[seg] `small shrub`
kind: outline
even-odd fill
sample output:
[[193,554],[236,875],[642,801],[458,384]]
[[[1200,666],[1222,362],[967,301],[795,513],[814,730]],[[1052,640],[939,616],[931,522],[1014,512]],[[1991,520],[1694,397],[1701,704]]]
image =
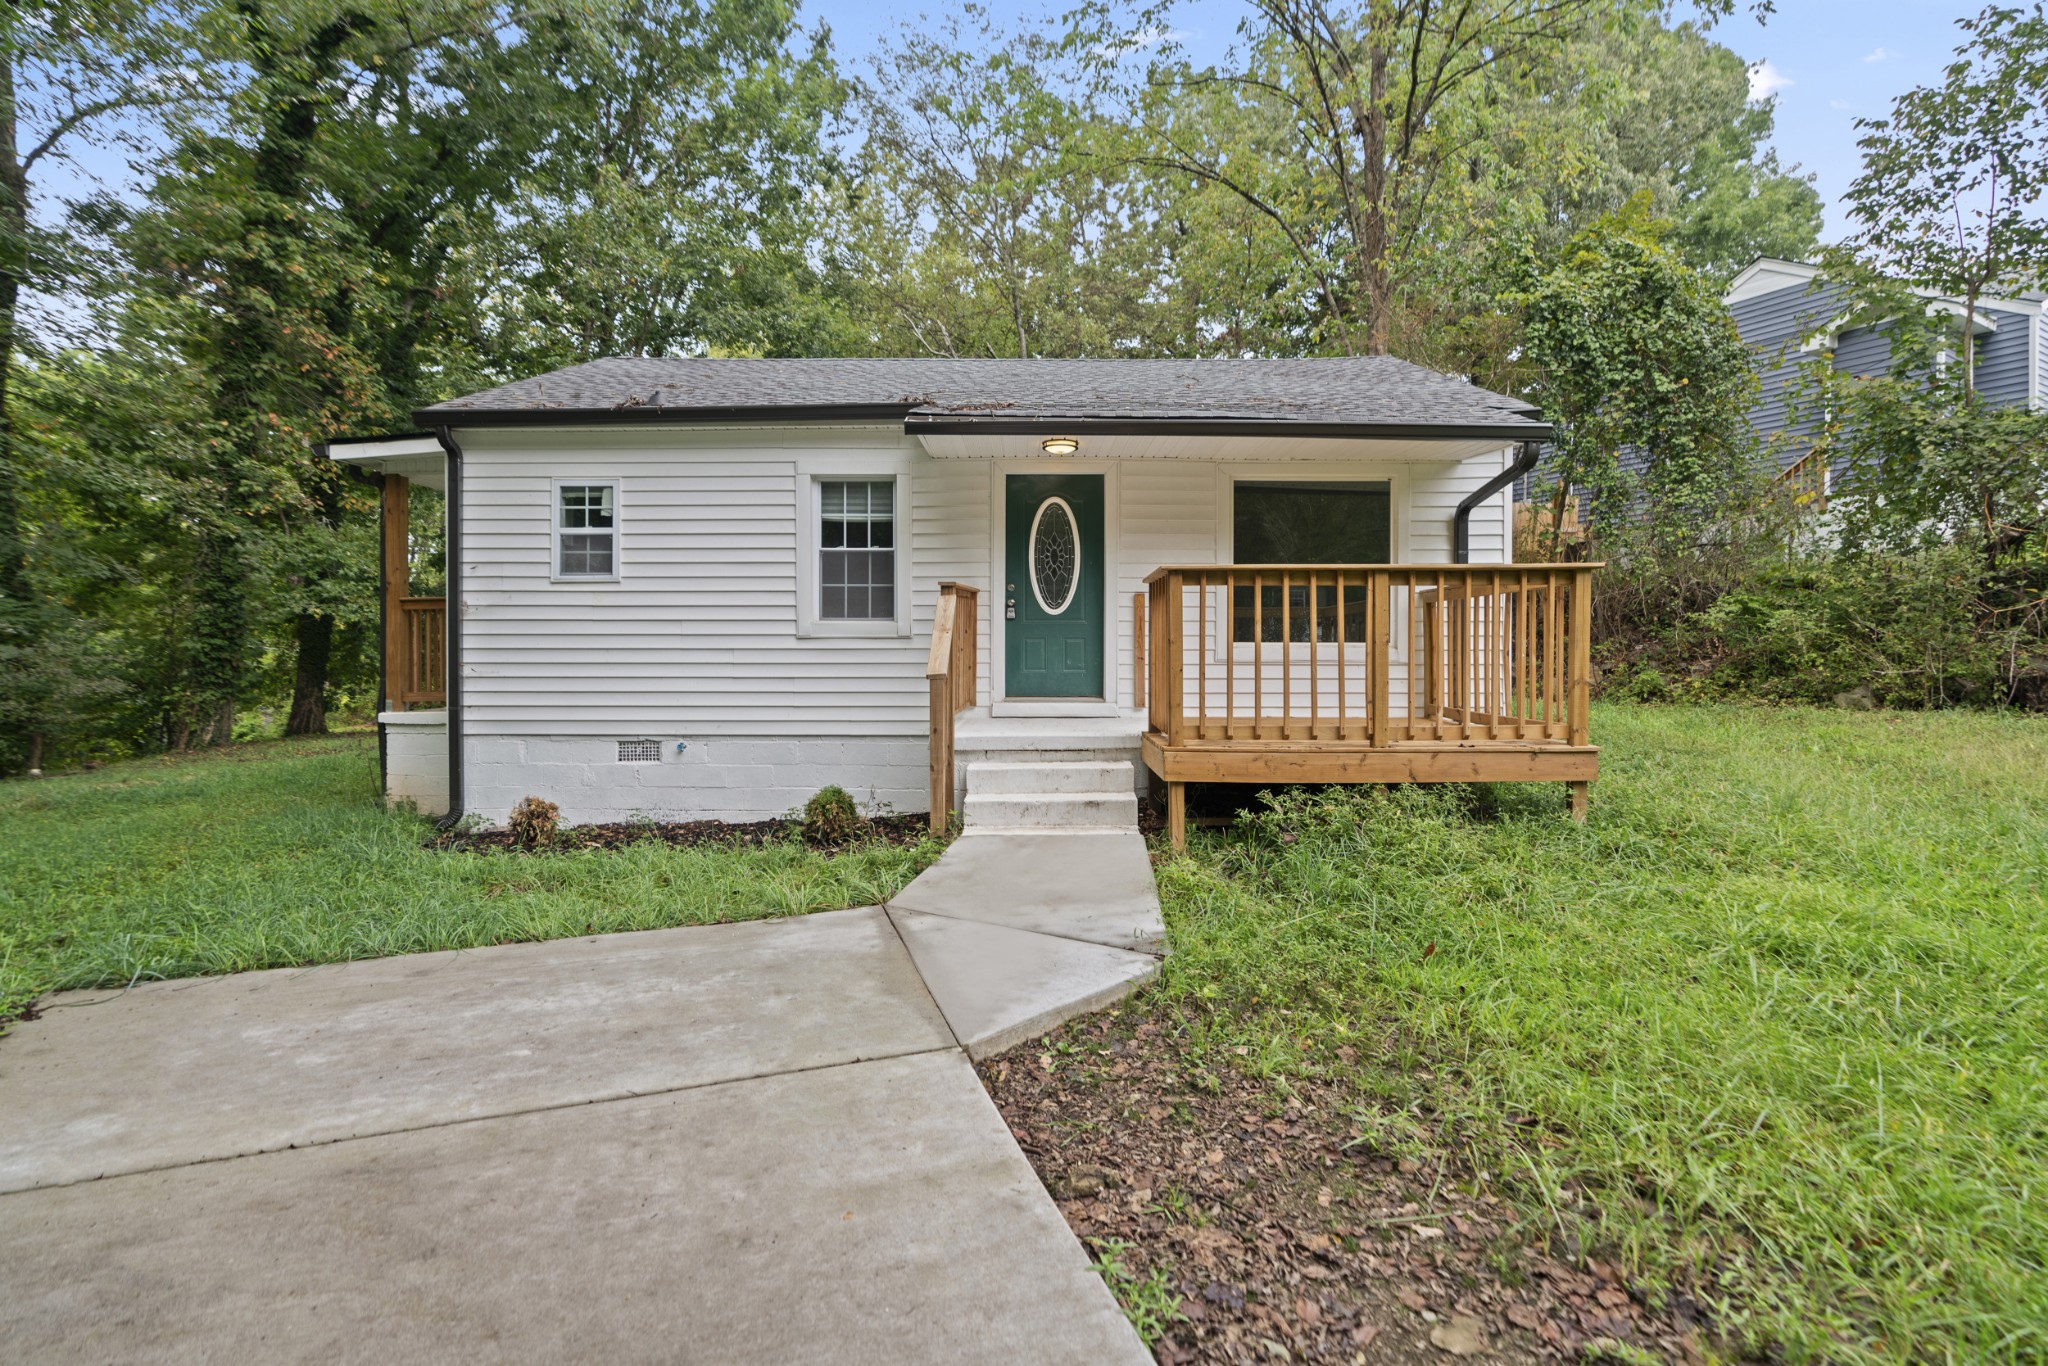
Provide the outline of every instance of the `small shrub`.
[[508,820],[508,828],[516,841],[524,848],[532,849],[553,842],[559,823],[559,807],[554,803],[529,795],[521,800],[513,809]]
[[813,796],[805,805],[802,824],[802,834],[807,843],[820,846],[845,845],[858,835],[865,824],[851,795],[839,785],[828,785]]

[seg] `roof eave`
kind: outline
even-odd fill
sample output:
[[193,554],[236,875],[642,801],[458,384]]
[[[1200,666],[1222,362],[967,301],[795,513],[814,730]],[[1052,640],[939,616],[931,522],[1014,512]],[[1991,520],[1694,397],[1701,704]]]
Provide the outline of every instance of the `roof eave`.
[[941,435],[1128,434],[1328,437],[1333,438],[1546,440],[1551,434],[1550,425],[1534,420],[1429,423],[1182,417],[1097,417],[1046,415],[1017,416],[919,412],[896,405],[835,405],[831,406],[595,409],[545,408],[448,410],[431,408],[415,411],[413,420],[428,428],[536,427],[602,425],[722,426],[727,425],[901,423],[907,433]]
[[1464,422],[1424,423],[1180,417],[1142,418],[1131,417],[1013,416],[973,416],[954,414],[912,414],[904,420],[906,432],[936,435],[1145,435],[1291,436],[1329,438],[1423,439],[1430,438],[1458,439],[1545,440],[1552,434],[1549,425],[1538,421]]

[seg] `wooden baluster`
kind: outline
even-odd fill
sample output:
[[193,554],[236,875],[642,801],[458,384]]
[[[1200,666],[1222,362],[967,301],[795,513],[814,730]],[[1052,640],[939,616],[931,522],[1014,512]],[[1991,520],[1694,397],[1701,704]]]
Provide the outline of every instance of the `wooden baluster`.
[[1184,576],[1180,570],[1169,573],[1167,581],[1168,597],[1166,612],[1166,624],[1169,635],[1167,647],[1171,664],[1167,674],[1168,705],[1167,710],[1169,743],[1178,747],[1185,739],[1184,677],[1185,673],[1184,624]]
[[1560,740],[1568,737],[1566,714],[1565,610],[1564,581],[1557,570],[1550,573],[1550,665],[1551,675],[1548,708],[1551,735]]
[[1348,576],[1340,570],[1336,575],[1335,596],[1336,618],[1336,735],[1340,741],[1350,738],[1347,716],[1347,633],[1346,629]]
[[1500,572],[1497,568],[1490,574],[1490,591],[1488,597],[1487,648],[1487,732],[1489,740],[1502,738],[1500,720],[1506,705],[1506,625]]
[[1307,589],[1309,613],[1309,706],[1308,735],[1311,740],[1320,738],[1319,729],[1319,605],[1317,601],[1317,578],[1312,569],[1308,576]]
[[1146,650],[1149,623],[1148,616],[1149,593],[1133,594],[1133,705],[1139,711],[1147,710],[1148,683]]
[[1263,574],[1254,572],[1253,577],[1253,622],[1252,626],[1253,646],[1253,673],[1254,695],[1251,716],[1251,734],[1255,739],[1264,736],[1263,712]]
[[1378,749],[1392,738],[1386,726],[1386,694],[1393,671],[1393,652],[1389,647],[1391,640],[1391,624],[1386,616],[1392,574],[1380,569],[1375,569],[1366,575],[1366,610],[1372,611],[1372,645],[1367,648],[1373,663],[1368,676],[1373,695],[1366,698],[1366,714],[1372,717],[1370,743]]
[[1569,742],[1580,747],[1589,743],[1590,677],[1590,633],[1591,621],[1590,570],[1575,570],[1571,587],[1569,644],[1571,675],[1569,706]]
[[1280,636],[1282,672],[1282,705],[1279,734],[1283,740],[1292,738],[1291,693],[1292,678],[1291,621],[1291,576],[1284,570],[1281,575],[1281,595],[1282,619]]
[[1235,686],[1236,631],[1238,618],[1236,593],[1238,574],[1234,569],[1224,573],[1226,629],[1224,739],[1234,739],[1237,735],[1237,697]]
[[1524,741],[1527,737],[1527,725],[1530,715],[1530,625],[1528,613],[1529,595],[1529,579],[1526,571],[1519,571],[1515,602],[1514,623],[1516,635],[1516,671],[1515,706],[1516,738]]

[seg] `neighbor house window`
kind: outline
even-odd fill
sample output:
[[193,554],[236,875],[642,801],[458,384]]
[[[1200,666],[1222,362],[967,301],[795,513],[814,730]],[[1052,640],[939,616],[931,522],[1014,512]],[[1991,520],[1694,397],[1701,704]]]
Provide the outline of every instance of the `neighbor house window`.
[[818,482],[819,526],[818,618],[822,621],[892,621],[896,616],[896,595],[895,480],[866,481],[822,480]]
[[[1390,487],[1385,481],[1237,481],[1233,486],[1233,543],[1235,563],[1242,565],[1351,565],[1388,563],[1391,554]],[[1232,606],[1234,641],[1308,642],[1312,634],[1323,642],[1363,642],[1367,591],[1361,582],[1346,587],[1340,604],[1335,582],[1317,583],[1313,605],[1305,575],[1294,574],[1284,593],[1277,575],[1256,593],[1251,585],[1239,586]]]
[[556,576],[560,578],[612,579],[617,577],[617,485],[613,483],[565,483],[557,486],[556,532]]

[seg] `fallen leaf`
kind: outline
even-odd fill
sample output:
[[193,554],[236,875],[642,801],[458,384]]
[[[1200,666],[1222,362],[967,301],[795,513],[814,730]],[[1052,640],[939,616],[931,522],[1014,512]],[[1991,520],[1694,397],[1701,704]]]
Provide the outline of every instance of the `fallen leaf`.
[[1429,1338],[1434,1346],[1454,1356],[1473,1356],[1487,1349],[1481,1321],[1467,1315],[1458,1315],[1430,1329]]
[[1506,1307],[1505,1316],[1510,1323],[1525,1329],[1534,1329],[1543,1321],[1540,1312],[1532,1306],[1521,1303],[1514,1303]]

